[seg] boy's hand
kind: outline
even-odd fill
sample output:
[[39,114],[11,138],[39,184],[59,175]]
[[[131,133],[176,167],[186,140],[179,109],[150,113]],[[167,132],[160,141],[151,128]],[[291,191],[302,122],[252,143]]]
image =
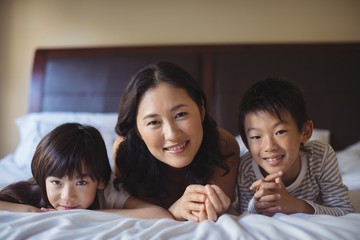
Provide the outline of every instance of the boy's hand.
[[275,189],[280,189],[281,185],[274,180],[282,176],[282,172],[281,171],[279,172],[270,174],[263,179],[260,179],[256,181],[250,186],[250,190],[256,190],[255,194],[254,195],[254,199],[258,201],[263,197],[269,195],[273,194]]
[[258,199],[256,199],[254,194],[255,201],[254,205],[257,212],[264,215],[271,216],[275,214],[280,212],[285,214],[300,213],[298,212],[307,213],[313,213],[314,209],[308,204],[304,201],[293,196],[288,193],[285,186],[282,181],[282,177],[277,177],[274,179],[277,187],[273,188],[269,187],[274,185],[267,184],[268,189],[267,190],[270,194],[263,196]]
[[279,185],[280,183],[281,187],[277,192],[278,196],[279,194],[279,199],[277,200],[277,204],[278,212],[285,213],[283,214],[302,213],[313,214],[314,210],[312,206],[310,205],[305,201],[301,199],[299,199],[291,195],[287,192],[286,188],[283,183],[281,178],[276,178],[275,180]]
[[281,171],[267,175],[264,179],[260,179],[254,182],[250,187],[251,190],[256,190],[254,197],[254,206],[257,212],[265,215],[272,216],[274,213],[279,211],[279,207],[277,201],[280,197],[277,191],[281,188],[281,183],[275,179],[279,179],[283,174]]

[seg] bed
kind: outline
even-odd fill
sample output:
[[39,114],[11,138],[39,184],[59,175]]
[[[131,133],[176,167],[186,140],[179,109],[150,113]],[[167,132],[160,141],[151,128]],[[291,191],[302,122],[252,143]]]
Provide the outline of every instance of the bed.
[[38,49],[35,54],[30,84],[28,113],[14,120],[20,135],[20,141],[15,151],[0,160],[0,188],[15,181],[27,179],[31,176],[30,167],[31,157],[38,142],[44,134],[63,122],[78,122],[92,125],[99,129],[105,141],[112,167],[111,147],[116,135],[114,131],[120,97],[132,74],[148,63],[166,60],[177,63],[191,73],[199,82],[207,94],[209,103],[209,110],[220,126],[230,131],[238,140],[243,153],[245,149],[237,133],[237,107],[244,90],[255,81],[270,76],[279,76],[293,81],[302,88],[307,101],[310,115],[314,121],[316,130],[312,138],[330,143],[335,149],[344,183],[348,186],[352,203],[357,213],[350,214],[340,217],[321,215],[294,214],[290,215],[276,214],[272,217],[245,213],[241,215],[225,214],[220,217],[217,222],[205,221],[200,223],[175,221],[170,219],[154,219],[146,220],[87,210],[61,211],[41,213],[14,213],[0,210],[0,239],[173,239],[359,239],[360,219],[360,126],[360,115],[358,111],[360,82],[360,43],[318,43],[314,44],[257,44],[118,47],[73,48],[63,49]]

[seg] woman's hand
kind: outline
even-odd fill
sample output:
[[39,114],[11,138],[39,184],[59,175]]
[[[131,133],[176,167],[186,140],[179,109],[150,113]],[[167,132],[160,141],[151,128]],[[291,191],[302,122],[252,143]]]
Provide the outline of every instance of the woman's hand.
[[174,219],[179,220],[186,220],[199,222],[200,218],[200,213],[206,210],[205,202],[207,198],[207,191],[205,186],[199,185],[193,185],[188,186],[185,191],[181,198],[176,201],[168,210],[173,215]]
[[176,220],[187,220],[194,221],[198,222],[206,220],[216,221],[218,217],[228,209],[230,205],[231,201],[229,197],[216,185],[208,185],[204,186],[200,185],[189,185],[186,189],[182,197],[171,206],[169,210],[172,214]]
[[216,221],[220,215],[224,213],[229,208],[231,201],[229,197],[221,190],[221,188],[216,185],[207,185],[205,186],[207,197],[207,198],[205,202],[205,211],[200,212],[199,219],[200,217],[199,221],[202,221],[207,219],[212,221]]

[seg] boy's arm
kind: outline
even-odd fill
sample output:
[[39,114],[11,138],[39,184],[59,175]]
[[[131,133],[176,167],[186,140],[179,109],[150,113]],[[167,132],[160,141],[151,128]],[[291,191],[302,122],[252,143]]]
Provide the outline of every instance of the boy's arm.
[[338,166],[338,162],[334,151],[329,144],[324,152],[323,161],[323,166],[321,175],[319,183],[323,204],[318,204],[311,201],[307,201],[308,204],[312,206],[315,210],[315,214],[327,214],[337,216],[343,215],[355,212],[351,204],[347,187],[343,184],[342,180]]

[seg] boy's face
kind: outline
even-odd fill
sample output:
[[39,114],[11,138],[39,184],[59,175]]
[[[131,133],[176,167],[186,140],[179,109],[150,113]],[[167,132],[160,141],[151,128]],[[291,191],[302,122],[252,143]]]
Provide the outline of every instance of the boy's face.
[[300,145],[308,140],[308,135],[303,132],[304,131],[299,132],[295,121],[291,115],[286,111],[281,112],[281,120],[265,111],[259,111],[248,114],[245,118],[244,127],[249,146],[249,149],[253,157],[259,166],[269,174],[281,171],[283,172],[283,181],[291,181],[295,179],[300,171],[301,165],[300,157],[299,155]]

